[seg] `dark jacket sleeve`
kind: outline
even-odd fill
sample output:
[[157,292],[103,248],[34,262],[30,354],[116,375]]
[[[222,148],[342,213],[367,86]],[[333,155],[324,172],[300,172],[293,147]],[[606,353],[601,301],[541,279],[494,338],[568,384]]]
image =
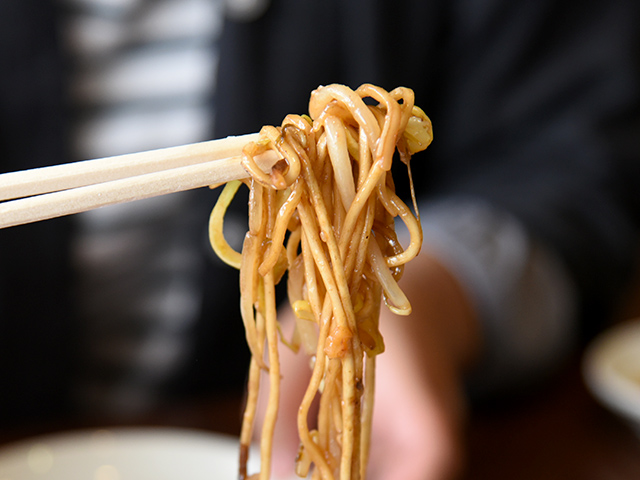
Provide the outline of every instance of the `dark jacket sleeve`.
[[326,2],[273,0],[268,11],[254,22],[228,21],[223,34],[217,93],[217,136],[257,131],[263,123],[277,124],[289,112],[305,112],[309,91],[321,84],[340,82],[355,87],[367,81],[390,89],[403,84],[416,90],[416,101],[432,117],[436,139],[430,149],[413,163],[422,198],[436,199],[454,196],[476,198],[516,216],[532,236],[559,255],[579,290],[583,313],[592,318],[604,318],[628,279],[638,243],[640,159],[640,29],[640,3],[633,0],[588,1],[420,1],[368,2],[360,0]]

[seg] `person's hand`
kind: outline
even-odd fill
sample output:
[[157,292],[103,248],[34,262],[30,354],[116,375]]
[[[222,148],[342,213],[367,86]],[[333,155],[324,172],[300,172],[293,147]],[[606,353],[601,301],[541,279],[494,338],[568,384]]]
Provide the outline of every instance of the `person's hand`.
[[[381,312],[381,330],[385,340],[386,350],[378,358],[371,451],[367,478],[374,480],[439,480],[455,478],[463,466],[462,434],[465,417],[465,404],[460,385],[463,367],[477,351],[478,336],[474,315],[460,287],[443,266],[433,257],[426,253],[420,255],[407,269],[402,285],[413,306],[413,314],[407,317],[397,317],[383,307]],[[284,347],[281,351],[281,401],[274,441],[273,474],[276,479],[293,478],[293,467],[298,445],[296,422],[297,409],[307,384],[310,366],[303,354],[296,355]]]
[[368,475],[368,480],[441,480],[455,478],[463,466],[462,432],[465,416],[464,400],[459,387],[459,377],[435,336],[414,337],[416,329],[406,323],[419,320],[415,318],[397,318],[386,313],[383,317],[386,351],[377,359],[375,397],[371,447]]

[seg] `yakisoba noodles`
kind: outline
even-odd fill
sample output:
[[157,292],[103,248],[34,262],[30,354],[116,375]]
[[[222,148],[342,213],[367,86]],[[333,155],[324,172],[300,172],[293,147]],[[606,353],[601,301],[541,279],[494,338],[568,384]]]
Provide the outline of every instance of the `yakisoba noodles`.
[[[381,296],[392,311],[407,315],[411,305],[397,284],[405,264],[418,254],[423,240],[419,219],[396,194],[390,170],[394,154],[408,166],[411,155],[426,148],[432,140],[431,123],[423,111],[414,105],[413,91],[402,87],[389,92],[372,85],[363,85],[354,91],[340,84],[317,88],[311,95],[308,115],[288,115],[280,127],[263,126],[260,140],[243,148],[243,164],[251,177],[243,182],[249,187],[249,226],[241,254],[233,250],[222,236],[223,217],[241,182],[227,183],[211,215],[210,231],[213,248],[224,261],[240,270],[241,312],[251,355],[247,400],[241,434],[240,478],[269,478],[273,433],[277,415],[280,377],[278,346],[279,340],[296,350],[302,347],[311,358],[312,375],[298,414],[300,448],[295,467],[298,476],[325,479],[360,479],[365,477],[371,426],[376,355],[385,349],[378,325]],[[246,464],[253,434],[260,378],[261,371],[268,371],[268,403],[260,437],[261,473],[249,475]],[[297,320],[292,339],[283,339],[277,320],[275,288],[287,270],[287,294]],[[266,174],[256,164],[253,157],[271,148],[284,157]],[[397,216],[404,222],[411,238],[403,249],[393,227]],[[309,424],[308,414],[312,403],[319,394],[319,412],[313,430]]]

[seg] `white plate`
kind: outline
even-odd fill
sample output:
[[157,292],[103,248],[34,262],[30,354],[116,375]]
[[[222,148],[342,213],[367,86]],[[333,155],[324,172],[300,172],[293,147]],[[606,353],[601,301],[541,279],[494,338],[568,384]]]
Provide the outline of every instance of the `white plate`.
[[590,345],[585,354],[583,366],[584,377],[588,386],[596,398],[607,407],[628,421],[636,431],[640,435],[640,320],[633,320],[621,324],[603,333]]
[[0,449],[0,480],[228,480],[237,478],[238,438],[190,430],[157,428],[139,429],[113,429],[81,431],[34,438]]

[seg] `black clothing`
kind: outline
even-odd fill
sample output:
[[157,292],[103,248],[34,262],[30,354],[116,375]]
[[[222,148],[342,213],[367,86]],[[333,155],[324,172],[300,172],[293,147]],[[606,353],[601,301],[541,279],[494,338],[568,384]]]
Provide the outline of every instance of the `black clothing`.
[[452,1],[448,0],[350,1],[273,0],[267,12],[254,22],[228,21],[222,38],[216,104],[218,118],[216,137],[257,131],[263,123],[279,124],[288,112],[305,113],[310,90],[321,84],[344,83],[354,88],[367,82],[389,89],[402,85],[414,89],[417,102],[433,120],[435,137],[426,153],[413,161],[414,175],[424,200],[456,196],[479,198],[518,217],[532,236],[560,255],[579,290],[583,314],[599,320],[609,311],[629,275],[638,241],[640,156],[640,4],[634,0],[513,2],[498,0]]
[[[61,414],[67,408],[73,358],[75,328],[69,302],[70,263],[69,258],[71,227],[68,219],[56,219],[29,225],[0,230],[0,382],[3,387],[0,396],[0,426],[29,419],[34,420]],[[55,27],[55,12],[50,1],[22,0],[18,2],[0,2],[0,171],[6,172],[54,164],[68,161],[66,138],[67,113],[64,86],[64,62],[60,53],[58,36]]]

